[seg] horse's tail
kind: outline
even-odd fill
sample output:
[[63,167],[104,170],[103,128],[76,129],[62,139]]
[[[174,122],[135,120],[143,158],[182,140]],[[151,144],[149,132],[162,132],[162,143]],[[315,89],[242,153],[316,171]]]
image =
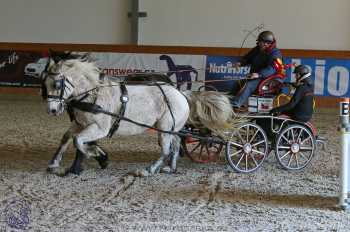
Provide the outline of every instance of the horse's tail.
[[212,130],[221,130],[230,127],[230,123],[234,115],[234,113],[228,97],[221,93],[213,91],[205,91],[201,92],[186,92],[185,94],[188,99],[190,107],[190,115],[188,121],[191,124],[198,126],[203,126],[208,128]]

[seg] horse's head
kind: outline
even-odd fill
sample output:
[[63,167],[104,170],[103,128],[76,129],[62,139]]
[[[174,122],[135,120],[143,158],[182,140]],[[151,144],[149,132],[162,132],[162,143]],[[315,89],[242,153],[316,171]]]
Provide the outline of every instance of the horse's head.
[[43,98],[47,100],[48,113],[51,115],[59,115],[63,113],[64,109],[65,103],[73,94],[75,86],[72,80],[70,73],[69,68],[64,61],[54,62],[50,60],[46,71],[43,75],[43,81],[42,88]]
[[70,101],[82,97],[98,87],[100,83],[100,69],[93,63],[80,59],[56,60],[50,59],[43,75],[42,88],[43,98],[48,100],[48,113],[52,115],[61,115],[64,111],[64,106]]

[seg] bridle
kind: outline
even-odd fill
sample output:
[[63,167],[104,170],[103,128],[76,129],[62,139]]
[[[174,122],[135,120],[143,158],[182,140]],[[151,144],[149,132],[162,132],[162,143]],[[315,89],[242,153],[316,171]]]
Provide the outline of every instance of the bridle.
[[64,94],[69,90],[71,91],[71,93],[75,86],[72,83],[64,74],[60,73],[59,73],[55,75],[58,75],[59,79],[58,80],[54,80],[53,85],[54,89],[60,92],[60,94],[58,95],[48,95],[47,93],[46,97],[48,100],[49,101],[58,101],[63,102],[67,100],[67,98],[64,98]]

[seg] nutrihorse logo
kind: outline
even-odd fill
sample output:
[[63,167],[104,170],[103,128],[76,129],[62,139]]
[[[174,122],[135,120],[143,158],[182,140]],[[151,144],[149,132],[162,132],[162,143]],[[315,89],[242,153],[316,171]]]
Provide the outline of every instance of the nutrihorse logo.
[[26,201],[19,199],[11,199],[5,208],[4,213],[5,220],[8,226],[14,229],[23,230],[27,229],[27,225],[28,226],[30,222],[30,218],[31,210],[28,203]]

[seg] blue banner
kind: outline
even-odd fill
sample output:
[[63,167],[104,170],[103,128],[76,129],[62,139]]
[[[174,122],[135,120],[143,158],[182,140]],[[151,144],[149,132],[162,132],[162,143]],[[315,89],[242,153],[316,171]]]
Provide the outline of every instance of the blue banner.
[[[297,65],[301,64],[309,66],[312,72],[312,78],[314,79],[315,87],[314,91],[315,95],[324,96],[346,97],[350,97],[350,78],[349,74],[350,68],[350,59],[327,59],[305,58],[297,58],[285,57],[283,60],[285,64],[295,63]],[[238,79],[243,78],[249,73],[249,67],[242,67],[236,70],[233,66],[235,62],[239,59],[239,57],[217,56],[208,56],[206,64],[206,81],[210,81],[206,84],[213,86],[221,91],[230,91],[238,87],[236,85]],[[286,76],[287,74],[286,82],[294,81],[293,68],[286,70]],[[231,81],[224,81],[229,80]]]

